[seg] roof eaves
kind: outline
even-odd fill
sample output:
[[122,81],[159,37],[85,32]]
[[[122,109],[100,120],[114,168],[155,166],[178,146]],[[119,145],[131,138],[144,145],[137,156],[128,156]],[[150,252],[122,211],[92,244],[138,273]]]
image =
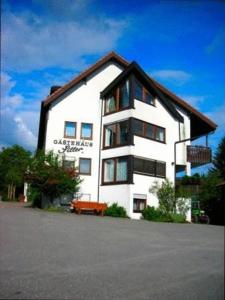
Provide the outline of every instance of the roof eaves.
[[48,106],[50,104],[60,96],[74,86],[79,83],[83,80],[88,76],[89,76],[94,72],[98,70],[101,67],[108,62],[112,60],[115,61],[124,67],[127,67],[129,64],[126,60],[114,52],[112,51],[98,61],[90,67],[81,73],[70,81],[50,95],[44,100],[44,106]]

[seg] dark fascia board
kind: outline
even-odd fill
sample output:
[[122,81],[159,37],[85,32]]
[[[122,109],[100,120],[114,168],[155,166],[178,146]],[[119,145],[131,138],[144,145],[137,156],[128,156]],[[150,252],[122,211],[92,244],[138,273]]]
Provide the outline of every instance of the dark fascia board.
[[38,136],[37,149],[43,149],[44,145],[45,138],[46,124],[46,118],[47,110],[44,106],[44,101],[42,101],[41,104],[41,108],[39,122],[39,129]]
[[129,64],[126,60],[116,53],[112,51],[105,56],[103,57],[94,64],[70,81],[60,88],[56,90],[53,94],[49,95],[44,101],[44,106],[48,106],[51,104],[71,88],[77,85],[81,82],[85,80],[95,72],[107,63],[111,61],[115,62],[124,68],[126,68]]
[[153,80],[152,81],[149,77],[135,61],[133,61],[130,65],[111,82],[101,93],[101,99],[102,99],[108,96],[112,91],[115,88],[132,73],[133,74],[137,76],[138,76],[139,80],[143,83],[145,87],[153,91],[159,100],[164,106],[174,117],[176,119],[180,122],[184,123],[184,118],[180,115],[171,101],[165,97],[163,93],[159,90]]

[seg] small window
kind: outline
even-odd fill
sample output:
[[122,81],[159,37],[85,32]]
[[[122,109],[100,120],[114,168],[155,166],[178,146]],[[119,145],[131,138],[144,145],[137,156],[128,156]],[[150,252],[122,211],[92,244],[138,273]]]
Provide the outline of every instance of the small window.
[[92,139],[92,137],[93,125],[89,123],[82,123],[81,126],[81,139]]
[[135,99],[140,100],[142,100],[142,85],[140,84],[135,80],[134,95]]
[[114,146],[116,143],[116,124],[111,124],[113,125],[109,125],[105,126],[105,145],[103,146],[107,147]]
[[145,101],[144,102],[148,103],[146,104],[154,105],[154,97],[149,93],[147,93],[149,92],[145,90]]
[[146,199],[135,199],[137,198],[133,199],[133,212],[137,213],[141,213],[146,207]]
[[159,141],[164,142],[165,140],[165,129],[160,127],[157,127],[156,130],[156,140]]
[[66,121],[65,123],[64,136],[67,137],[72,138],[76,138],[76,122],[72,122]]
[[104,182],[106,183],[115,181],[114,180],[114,166],[115,168],[114,163],[114,159],[109,159],[105,161],[104,162]]
[[134,123],[133,127],[134,133],[135,135],[144,136],[144,123],[141,121],[137,119],[134,119]]
[[159,177],[166,177],[166,163],[164,162],[158,162],[157,160],[156,167],[156,176]]
[[115,95],[111,95],[106,99],[105,106],[105,113],[111,113],[116,111],[116,100]]
[[129,106],[129,94],[130,90],[129,85],[129,80],[128,80],[121,86],[120,91],[119,106],[119,110],[121,110]]
[[79,173],[85,175],[91,175],[91,159],[87,158],[80,158],[79,161]]
[[63,168],[66,169],[74,169],[75,165],[74,161],[72,160],[63,160]]

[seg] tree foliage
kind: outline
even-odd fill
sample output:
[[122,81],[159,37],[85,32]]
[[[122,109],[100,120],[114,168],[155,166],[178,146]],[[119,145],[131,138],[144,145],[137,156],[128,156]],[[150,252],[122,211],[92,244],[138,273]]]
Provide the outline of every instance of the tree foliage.
[[27,168],[30,163],[31,157],[31,153],[20,146],[16,145],[4,149],[0,154],[0,188],[4,195],[11,200],[15,197],[15,191],[16,187],[20,187],[24,182],[24,175]]
[[213,162],[214,167],[213,167],[212,171],[216,171],[218,172],[218,176],[222,178],[221,179],[225,180],[225,137],[223,137],[220,142],[217,149],[214,157]]
[[155,182],[151,188],[150,187],[149,191],[156,195],[159,200],[159,209],[162,213],[167,214],[174,214],[179,212],[183,215],[184,215],[188,212],[189,207],[187,199],[191,196],[187,192],[180,189],[179,192],[176,192],[173,184],[167,179],[161,183],[161,185],[157,182]]
[[59,157],[52,152],[48,152],[46,155],[43,151],[38,151],[32,160],[28,171],[26,175],[26,179],[30,186],[30,192],[34,198],[34,205],[40,207],[42,206],[41,201],[46,197],[48,198],[51,204],[53,204],[55,198],[63,195],[72,194],[78,191],[81,180],[75,169],[66,169],[62,167],[60,162]]

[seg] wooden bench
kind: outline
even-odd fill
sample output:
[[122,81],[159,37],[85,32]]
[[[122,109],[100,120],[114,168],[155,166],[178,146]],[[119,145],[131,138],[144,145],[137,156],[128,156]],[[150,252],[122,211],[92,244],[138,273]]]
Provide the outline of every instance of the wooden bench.
[[70,207],[72,211],[73,210],[79,214],[80,214],[82,210],[85,211],[93,211],[93,212],[98,214],[99,212],[103,216],[105,211],[107,208],[107,204],[103,203],[87,201],[72,200]]

